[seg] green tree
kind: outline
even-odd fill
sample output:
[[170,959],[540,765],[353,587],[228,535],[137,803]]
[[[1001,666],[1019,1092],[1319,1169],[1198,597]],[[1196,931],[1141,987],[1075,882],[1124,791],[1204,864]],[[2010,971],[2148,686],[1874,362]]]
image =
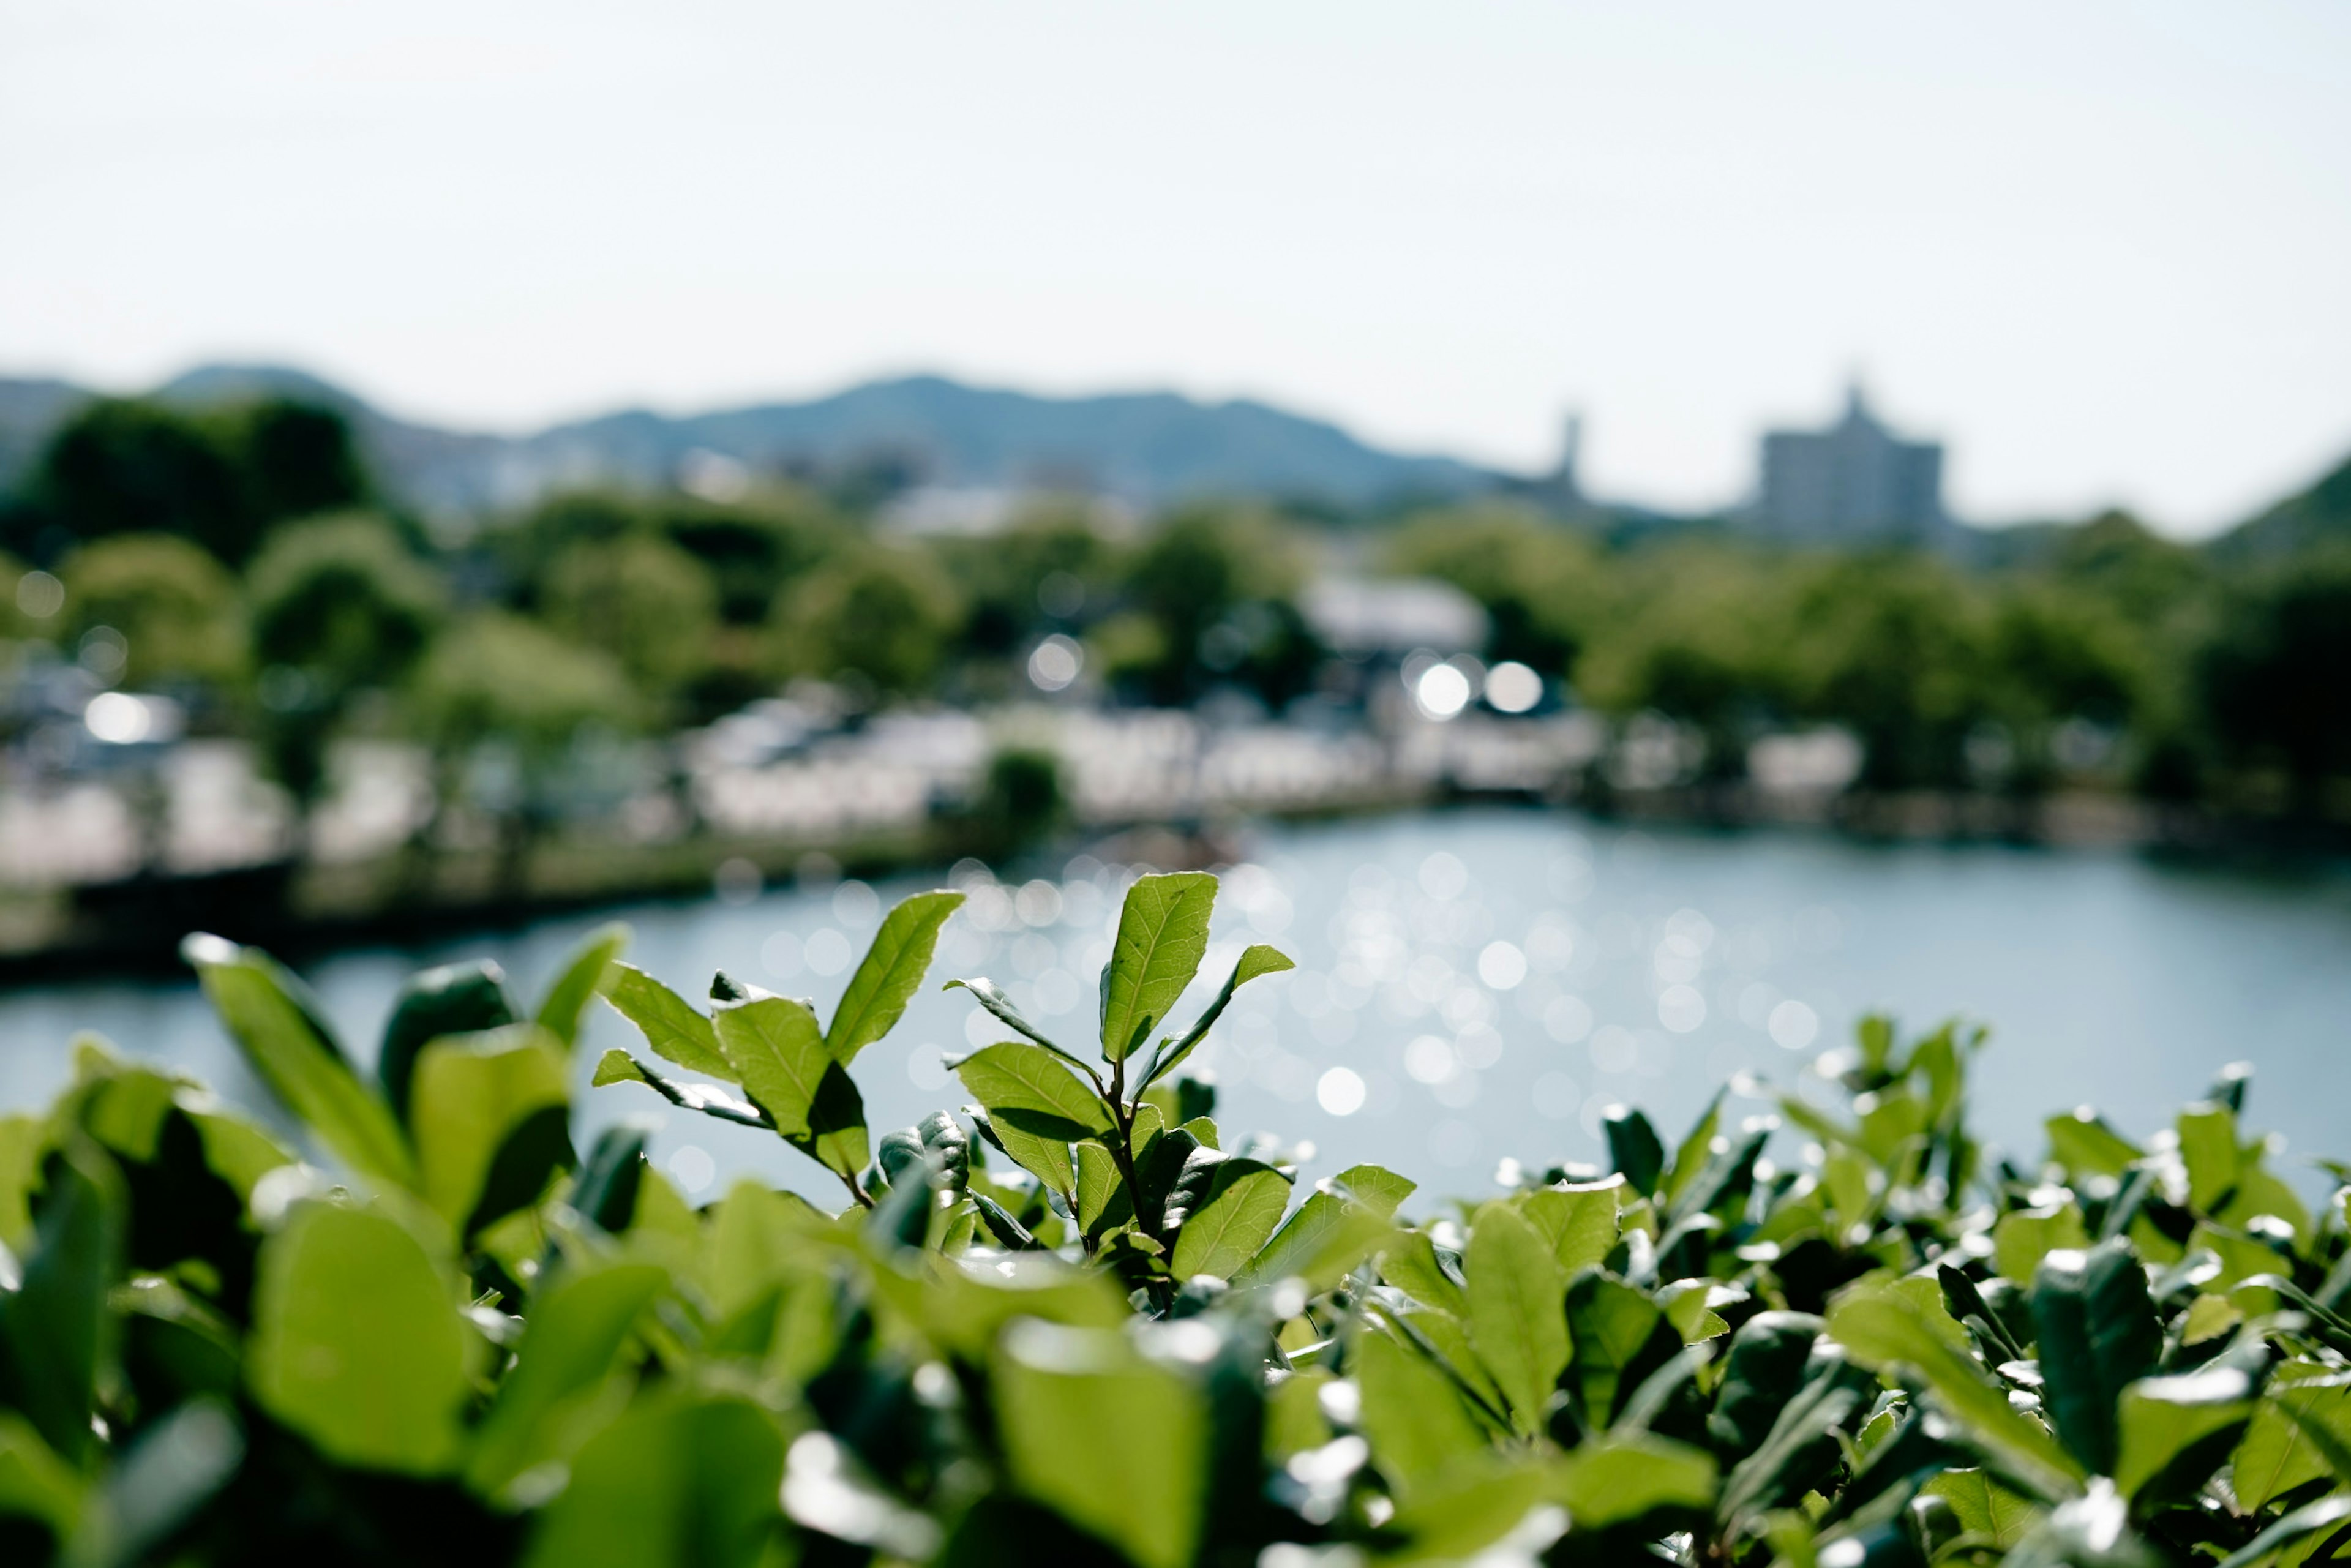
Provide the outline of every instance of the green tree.
[[247,653],[237,583],[209,553],[184,538],[161,534],[124,534],[79,547],[58,569],[66,589],[66,635],[75,641],[97,627],[110,627],[125,638],[128,652],[122,680],[131,686],[151,686],[180,679],[226,685],[244,674]]
[[1956,789],[1969,782],[1964,747],[1970,732],[1992,712],[1985,689],[1982,616],[1967,582],[1941,564],[1913,557],[1859,557],[1825,561],[1813,568],[1791,607],[1788,653],[1792,696],[1803,716],[1849,726],[1865,750],[1860,783],[1876,789]]
[[663,538],[647,534],[631,534],[606,540],[584,540],[569,547],[549,568],[539,596],[547,624],[574,643],[600,649],[612,657],[650,700],[665,706],[711,663],[717,614],[717,591],[710,572],[696,559]]
[[1577,657],[1589,642],[1610,593],[1610,570],[1590,538],[1520,508],[1482,505],[1423,515],[1405,527],[1388,547],[1387,566],[1398,573],[1436,577],[1479,599],[1490,618],[1488,654],[1495,660],[1516,660],[1561,679],[1574,678]]
[[283,399],[268,399],[236,411],[229,419],[232,440],[241,458],[249,501],[265,527],[279,521],[351,508],[370,499],[370,488],[349,423],[330,409]]
[[1213,685],[1230,681],[1255,686],[1270,702],[1279,704],[1302,690],[1315,653],[1292,600],[1306,573],[1302,548],[1277,518],[1259,507],[1197,506],[1179,510],[1162,522],[1130,559],[1124,576],[1124,597],[1133,610],[1148,620],[1155,638],[1119,630],[1108,641],[1137,659],[1112,671],[1147,700],[1166,705],[1195,700]]
[[40,462],[35,487],[43,509],[74,538],[91,539],[122,533],[166,533],[191,539],[230,565],[242,563],[258,544],[264,525],[248,496],[238,452],[218,422],[140,400],[98,400],[73,416],[53,437]]
[[873,545],[827,562],[788,588],[778,600],[773,620],[790,668],[830,677],[862,677],[883,693],[904,694],[926,690],[939,672],[962,614],[955,586],[928,555],[911,549]]
[[2260,572],[2241,583],[2225,599],[2214,629],[2194,657],[2194,681],[2204,723],[2218,740],[2223,759],[2241,768],[2275,768],[2285,774],[2296,810],[2312,813],[2323,811],[2327,783],[2351,773],[2351,549],[2317,553]]
[[423,653],[443,614],[443,587],[435,572],[409,554],[389,524],[371,514],[351,514],[293,525],[278,532],[254,563],[247,579],[253,659],[259,671],[260,738],[267,768],[289,789],[304,817],[325,786],[327,747],[358,694],[370,688],[394,688]]
[[504,612],[484,612],[460,621],[437,638],[411,681],[408,705],[413,727],[433,752],[437,806],[428,839],[449,804],[464,796],[466,767],[495,747],[510,765],[512,789],[501,799],[478,800],[500,823],[500,884],[517,893],[526,885],[529,852],[559,813],[558,793],[582,735],[590,730],[625,731],[636,727],[641,716],[639,700],[618,663],[601,651],[565,641],[538,624]]

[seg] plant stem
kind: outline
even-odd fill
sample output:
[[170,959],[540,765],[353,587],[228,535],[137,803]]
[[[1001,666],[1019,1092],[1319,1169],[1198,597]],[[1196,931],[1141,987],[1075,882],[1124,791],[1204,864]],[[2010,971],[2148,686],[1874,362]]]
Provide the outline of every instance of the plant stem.
[[1158,1215],[1147,1215],[1134,1155],[1133,1133],[1136,1108],[1123,1098],[1125,1062],[1123,1057],[1113,1063],[1108,1100],[1114,1124],[1114,1135],[1109,1146],[1127,1188],[1136,1226],[1146,1235],[1155,1235],[1158,1228]]

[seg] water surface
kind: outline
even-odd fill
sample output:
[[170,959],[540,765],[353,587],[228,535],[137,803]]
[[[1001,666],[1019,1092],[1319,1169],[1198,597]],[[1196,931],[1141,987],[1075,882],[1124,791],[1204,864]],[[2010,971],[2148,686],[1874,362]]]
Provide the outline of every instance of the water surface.
[[[1719,1087],[1749,1074],[1788,1088],[1868,1009],[1924,1028],[1956,1015],[1991,1029],[1977,1066],[1979,1130],[2031,1158],[2046,1113],[2092,1103],[2136,1136],[2154,1130],[2236,1059],[2257,1064],[2248,1121],[2283,1134],[2305,1187],[2320,1185],[2300,1155],[2351,1153],[2351,873],[2337,866],[2273,878],[2114,852],[1863,843],[1816,833],[1630,831],[1559,813],[1495,808],[1259,830],[1224,888],[1207,977],[1178,1017],[1189,1017],[1247,941],[1274,942],[1301,967],[1248,988],[1197,1059],[1217,1078],[1228,1131],[1269,1130],[1314,1144],[1313,1172],[1378,1157],[1439,1192],[1475,1193],[1505,1155],[1531,1163],[1597,1158],[1599,1112],[1616,1100],[1646,1105],[1671,1138]],[[743,902],[648,905],[617,912],[636,929],[631,959],[698,998],[715,969],[832,1007],[887,902],[927,882],[782,888]],[[987,973],[1071,1047],[1085,1049],[1121,873],[1082,861],[1022,885],[982,882],[946,934],[934,978]],[[0,1106],[37,1105],[65,1080],[69,1036],[93,1029],[130,1052],[183,1067],[247,1103],[264,1100],[191,983],[26,987],[0,996]],[[606,1045],[635,1045],[624,1022],[601,1009],[580,1057],[582,1136],[624,1113],[660,1120],[655,1155],[688,1190],[714,1197],[731,1172],[753,1169],[819,1195],[822,1175],[768,1136],[672,1110],[638,1087],[586,1090],[587,1067]],[[363,1060],[402,975],[419,964],[481,955],[501,962],[528,998],[598,918],[579,916],[403,950],[353,951],[314,964],[308,975]],[[1003,1034],[961,994],[925,990],[893,1037],[861,1057],[856,1071],[876,1131],[962,1102],[940,1059]],[[1735,1095],[1734,1115],[1761,1113],[1769,1104]]]

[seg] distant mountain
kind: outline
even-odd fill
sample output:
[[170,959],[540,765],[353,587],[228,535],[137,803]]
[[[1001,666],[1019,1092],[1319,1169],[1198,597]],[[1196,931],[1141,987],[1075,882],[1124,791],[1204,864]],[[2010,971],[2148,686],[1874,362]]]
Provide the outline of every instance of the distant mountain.
[[[513,438],[465,433],[397,421],[345,390],[301,371],[276,367],[217,365],[190,371],[156,391],[160,398],[195,405],[278,394],[334,406],[349,417],[376,474],[399,498],[433,515],[469,515],[523,504],[553,489],[601,482],[646,486],[674,484],[692,454],[717,454],[759,472],[828,472],[878,461],[901,467],[920,484],[956,489],[1090,491],[1150,507],[1197,495],[1248,494],[1312,499],[1351,507],[1408,497],[1447,498],[1491,491],[1508,483],[1503,476],[1446,457],[1395,454],[1365,444],[1336,426],[1249,400],[1207,404],[1168,392],[1056,398],[975,387],[931,375],[873,382],[810,402],[777,403],[679,417],[632,410]],[[56,382],[0,382],[0,488],[14,486],[36,458],[43,440],[87,393]]]
[[2244,559],[2272,559],[2324,544],[2351,544],[2351,456],[2346,458],[2306,489],[2282,501],[2214,541],[2215,554]]

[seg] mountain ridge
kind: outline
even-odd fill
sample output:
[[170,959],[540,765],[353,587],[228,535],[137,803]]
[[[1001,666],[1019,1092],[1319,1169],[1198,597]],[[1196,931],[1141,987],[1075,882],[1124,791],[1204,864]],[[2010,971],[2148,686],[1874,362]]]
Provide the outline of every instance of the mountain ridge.
[[[200,406],[274,394],[336,407],[350,420],[365,455],[394,497],[431,515],[476,516],[520,506],[554,490],[598,482],[647,487],[674,484],[691,454],[714,453],[762,473],[826,473],[872,461],[895,464],[918,483],[958,489],[1091,491],[1149,508],[1198,496],[1257,493],[1358,507],[1408,498],[1452,499],[1505,487],[1510,476],[1444,455],[1398,453],[1364,442],[1340,426],[1248,398],[1208,402],[1167,391],[1053,397],[921,373],[866,382],[813,400],[781,400],[678,415],[630,407],[512,436],[470,432],[397,418],[346,388],[296,368],[222,362],[193,368],[149,393],[162,401]],[[62,382],[0,379],[0,490],[26,476],[48,433],[92,393]]]

